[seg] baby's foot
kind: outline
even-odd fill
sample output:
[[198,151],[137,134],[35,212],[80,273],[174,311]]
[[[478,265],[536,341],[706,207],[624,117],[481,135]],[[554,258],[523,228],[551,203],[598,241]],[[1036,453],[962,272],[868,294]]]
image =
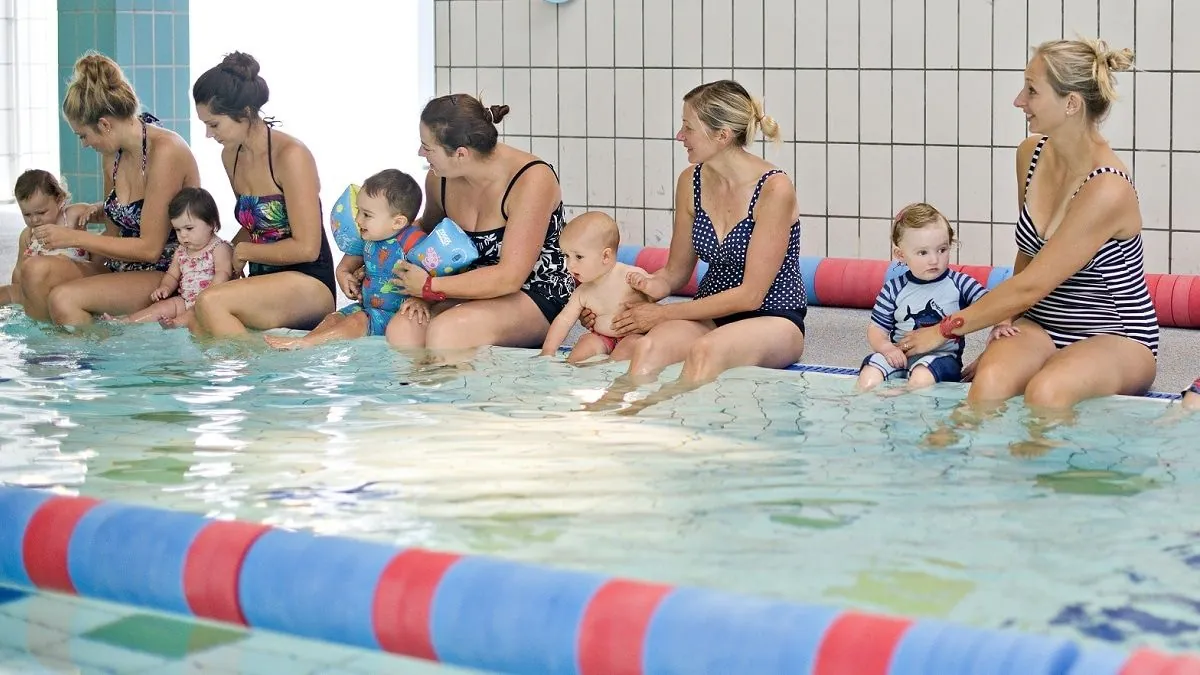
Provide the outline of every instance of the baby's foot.
[[126,323],[125,317],[115,316],[108,313],[104,313],[99,316],[99,320],[104,321]]
[[176,319],[164,317],[159,317],[157,320],[160,326],[164,329],[172,329],[179,328],[182,326],[176,320]]
[[262,337],[266,344],[272,348],[284,350],[297,349],[307,346],[301,338],[282,335],[268,335],[264,334]]

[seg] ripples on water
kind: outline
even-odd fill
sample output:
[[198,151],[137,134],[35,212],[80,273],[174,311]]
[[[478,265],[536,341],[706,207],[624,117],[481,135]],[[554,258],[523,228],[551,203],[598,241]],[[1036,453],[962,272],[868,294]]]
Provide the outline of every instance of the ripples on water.
[[[286,353],[229,346],[198,347],[184,332],[143,325],[67,335],[35,326],[8,307],[0,313],[0,481],[390,542],[504,556],[628,576],[899,613],[944,617],[985,626],[1009,626],[1125,645],[1145,642],[1172,649],[1200,649],[1200,532],[1195,444],[1200,416],[1165,423],[1162,402],[1122,399],[1084,403],[1078,423],[1049,432],[1057,447],[1037,458],[1013,458],[1011,441],[1027,437],[1028,413],[1018,404],[939,451],[921,445],[928,431],[946,422],[963,392],[953,385],[902,397],[853,396],[851,378],[754,369],[729,373],[717,382],[631,415],[583,412],[621,372],[619,365],[573,368],[522,350],[488,349],[463,367],[419,368],[375,338]],[[629,395],[635,401],[658,388],[654,384]]]

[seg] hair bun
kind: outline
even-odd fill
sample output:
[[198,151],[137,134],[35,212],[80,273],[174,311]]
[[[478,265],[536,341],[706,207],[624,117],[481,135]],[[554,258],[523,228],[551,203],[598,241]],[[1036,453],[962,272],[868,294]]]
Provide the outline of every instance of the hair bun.
[[258,76],[260,68],[259,64],[255,58],[247,53],[235,51],[225,56],[220,65],[221,70],[247,82],[252,81]]
[[1107,50],[1100,56],[1110,71],[1119,72],[1131,69],[1134,59],[1134,51],[1128,48],[1124,48],[1119,50]]
[[105,89],[117,88],[123,77],[120,67],[111,59],[103,54],[92,52],[84,55],[77,59],[74,67],[76,78],[81,81]]
[[508,105],[492,105],[487,108],[488,117],[493,124],[499,124],[505,116],[509,113],[510,109]]

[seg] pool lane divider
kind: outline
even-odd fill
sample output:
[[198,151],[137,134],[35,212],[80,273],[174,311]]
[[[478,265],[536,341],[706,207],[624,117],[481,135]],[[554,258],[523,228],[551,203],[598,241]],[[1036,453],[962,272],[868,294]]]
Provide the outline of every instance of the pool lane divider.
[[657,584],[488,557],[409,548],[337,536],[325,536],[171,510],[55,494],[31,488],[0,486],[0,584],[64,593],[488,671],[513,674],[646,675],[725,673],[840,675],[992,674],[1033,675],[1177,675],[1200,673],[1200,658],[1141,649],[1133,652],[1082,646],[1066,638],[969,627],[947,622],[878,615],[828,606],[806,605],[703,589]]
[[[800,256],[799,269],[806,292],[808,305],[846,308],[871,309],[883,284],[906,271],[907,267],[897,261],[871,259]],[[1146,274],[1146,283],[1161,326],[1181,328],[1200,328],[1200,275]],[[645,247],[637,245],[621,245],[618,251],[618,260],[627,264],[636,265],[651,273],[658,271],[666,264],[668,249],[660,247]],[[990,291],[1012,276],[1012,267],[1004,266],[951,264],[951,268],[970,275]],[[709,266],[699,260],[688,283],[675,294],[689,297],[694,295]]]

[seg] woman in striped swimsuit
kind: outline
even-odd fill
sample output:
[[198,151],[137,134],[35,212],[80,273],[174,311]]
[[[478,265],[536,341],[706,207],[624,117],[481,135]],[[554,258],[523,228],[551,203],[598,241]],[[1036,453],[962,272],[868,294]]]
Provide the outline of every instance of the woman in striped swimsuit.
[[1157,319],[1145,280],[1138,199],[1130,176],[1097,127],[1116,97],[1112,72],[1130,68],[1133,54],[1130,50],[1110,51],[1102,41],[1057,39],[1038,46],[1026,70],[1025,85],[1013,104],[1025,112],[1032,135],[1017,150],[1019,220],[1015,234],[1019,250],[1011,277],[976,304],[907,339],[901,348],[916,353],[949,335],[965,335],[1016,315],[1019,334],[991,341],[981,356],[967,400],[971,403],[997,403],[1022,393],[1029,407],[1064,411],[1083,399],[1118,394],[1145,394],[1155,379],[1159,332]]

